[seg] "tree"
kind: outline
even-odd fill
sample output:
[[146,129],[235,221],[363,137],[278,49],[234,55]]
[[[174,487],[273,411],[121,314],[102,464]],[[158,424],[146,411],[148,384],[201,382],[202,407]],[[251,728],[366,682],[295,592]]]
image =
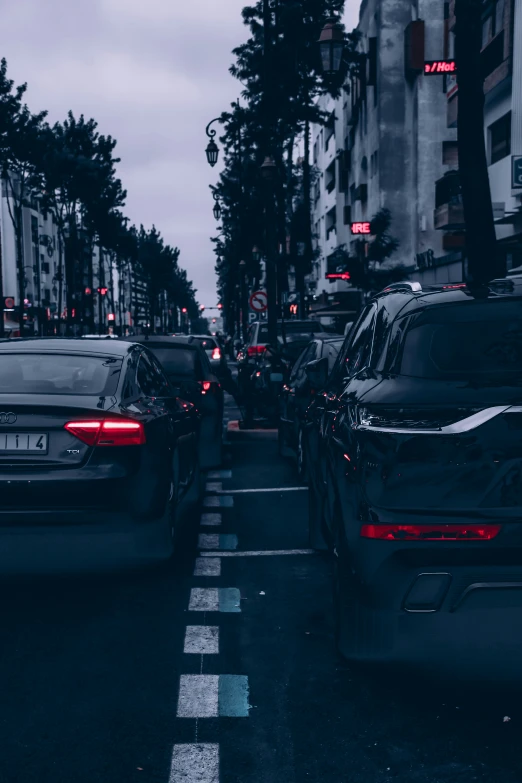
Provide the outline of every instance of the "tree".
[[458,137],[459,169],[466,233],[466,245],[469,283],[480,286],[493,278],[502,276],[505,272],[496,249],[496,238],[484,136],[484,80],[481,60],[483,0],[455,0],[456,32],[456,56],[458,91]]

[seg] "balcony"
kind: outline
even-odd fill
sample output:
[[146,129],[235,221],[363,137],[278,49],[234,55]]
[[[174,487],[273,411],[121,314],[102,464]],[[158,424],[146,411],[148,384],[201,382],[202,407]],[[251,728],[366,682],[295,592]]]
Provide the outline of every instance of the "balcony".
[[463,207],[462,203],[458,202],[449,203],[443,204],[434,210],[434,228],[438,230],[456,230],[465,228]]

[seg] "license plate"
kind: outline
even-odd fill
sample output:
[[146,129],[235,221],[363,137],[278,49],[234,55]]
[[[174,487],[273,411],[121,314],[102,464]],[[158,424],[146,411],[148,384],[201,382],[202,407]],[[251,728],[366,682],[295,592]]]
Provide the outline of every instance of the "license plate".
[[35,433],[13,433],[0,433],[0,452],[17,453],[26,453],[43,454],[47,453],[48,443],[48,438],[47,434]]
[[283,380],[283,374],[281,373],[271,373],[270,376],[270,381],[273,382],[282,382]]

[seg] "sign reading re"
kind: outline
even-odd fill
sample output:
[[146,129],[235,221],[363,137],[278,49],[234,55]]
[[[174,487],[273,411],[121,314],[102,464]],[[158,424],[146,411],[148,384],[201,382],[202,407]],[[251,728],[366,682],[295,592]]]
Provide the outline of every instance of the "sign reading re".
[[351,235],[359,235],[363,234],[367,235],[371,234],[371,222],[355,222],[351,224]]

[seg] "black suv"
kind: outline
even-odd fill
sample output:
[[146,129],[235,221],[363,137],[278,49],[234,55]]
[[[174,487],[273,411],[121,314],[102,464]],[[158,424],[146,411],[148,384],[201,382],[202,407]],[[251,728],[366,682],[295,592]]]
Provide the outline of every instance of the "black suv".
[[320,549],[322,538],[334,554],[334,585],[336,632],[339,650],[350,660],[425,664],[439,668],[447,661],[453,671],[469,674],[474,661],[517,668],[522,644],[522,294],[511,280],[494,281],[486,291],[472,292],[463,284],[422,289],[418,283],[393,284],[367,304],[344,343],[329,379],[312,379],[317,387],[324,386],[307,411],[306,436],[310,489],[310,542]]

